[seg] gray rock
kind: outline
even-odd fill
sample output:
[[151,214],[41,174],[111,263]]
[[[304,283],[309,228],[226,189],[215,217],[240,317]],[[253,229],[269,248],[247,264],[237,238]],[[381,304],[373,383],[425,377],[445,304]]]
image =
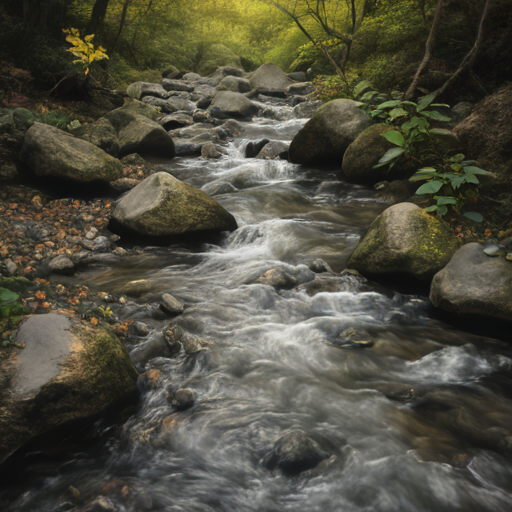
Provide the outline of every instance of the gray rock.
[[321,273],[332,272],[332,270],[328,263],[323,260],[319,258],[317,258],[309,264],[309,269],[316,273]]
[[305,95],[309,95],[315,91],[314,85],[310,82],[305,82],[301,83],[293,83],[288,86],[285,91],[288,96]]
[[109,251],[111,247],[111,243],[109,239],[104,236],[100,236],[95,239],[93,243],[94,245],[93,250],[96,251],[101,252],[105,252]]
[[202,190],[206,193],[211,196],[221,195],[236,192],[238,189],[228,182],[220,180],[215,181],[207,184],[203,186],[201,190]]
[[177,141],[175,144],[176,152],[176,156],[200,156],[202,148],[202,144],[198,144],[182,142]]
[[192,118],[194,123],[210,123],[212,120],[208,113],[208,112],[205,111],[201,109],[197,109],[199,110],[194,111],[193,116]]
[[208,84],[199,84],[195,86],[193,93],[191,93],[191,100],[197,102],[201,100],[207,100],[211,101],[217,92],[217,88],[212,85]]
[[270,452],[263,458],[262,462],[268,469],[272,470],[277,468],[281,470],[286,474],[295,475],[315,467],[327,456],[317,442],[312,439],[302,430],[292,430],[283,435],[276,441],[274,446]]
[[23,322],[17,335],[18,348],[14,348],[0,364],[2,384],[0,392],[0,434],[2,438],[0,449],[0,463],[17,449],[32,438],[69,421],[88,417],[101,412],[116,402],[129,396],[136,391],[137,374],[124,347],[112,333],[99,325],[94,328],[90,325],[74,323],[65,315],[53,313],[31,316]]
[[512,264],[503,257],[489,257],[483,251],[483,246],[477,243],[470,243],[459,249],[445,268],[435,275],[431,287],[430,300],[434,305],[447,311],[462,314],[479,314],[491,317],[512,320]]
[[177,355],[181,350],[184,344],[187,339],[187,335],[185,333],[182,328],[175,324],[171,324],[164,330],[163,335],[169,349],[173,355]]
[[398,273],[411,275],[422,280],[430,280],[438,272],[445,267],[460,246],[460,242],[453,234],[451,229],[438,218],[430,215],[413,203],[400,203],[386,209],[372,224],[349,259],[347,267],[356,270],[366,276]]
[[48,265],[49,269],[54,272],[59,272],[63,273],[68,272],[74,269],[74,264],[67,256],[62,254],[52,259]]
[[270,141],[270,140],[265,138],[258,140],[249,142],[246,147],[245,150],[245,157],[248,158],[255,158],[261,151]]
[[252,88],[250,83],[247,79],[240,77],[231,76],[227,76],[222,79],[217,87],[217,91],[230,91],[242,93],[249,92]]
[[236,92],[226,91],[220,91],[213,98],[210,109],[213,107],[217,107],[223,111],[228,117],[232,117],[249,118],[258,113],[258,106],[248,99],[242,94]]
[[183,75],[182,80],[190,82],[196,82],[202,78],[200,74],[190,72]]
[[323,164],[334,163],[341,164],[345,152],[349,146],[358,136],[362,132],[372,124],[370,117],[360,108],[360,103],[346,99],[337,99],[329,102],[319,109],[294,138],[290,146],[289,155],[291,163],[304,164]]
[[146,323],[139,321],[135,321],[132,325],[133,330],[135,334],[142,337],[146,336],[151,333],[151,328]]
[[73,131],[74,136],[91,143],[104,151],[108,154],[115,157],[119,156],[119,142],[117,137],[117,133],[110,121],[103,117],[91,124],[83,125],[78,129]]
[[296,105],[293,110],[292,113],[295,118],[302,119],[308,119],[312,117],[323,104],[321,101],[304,101]]
[[134,99],[139,100],[146,96],[152,96],[163,99],[167,98],[167,91],[159,84],[150,83],[144,82],[137,82],[132,84],[128,87],[126,91],[129,96]]
[[267,271],[254,282],[257,284],[263,284],[271,286],[278,290],[283,289],[291,289],[298,285],[298,282],[296,278],[290,275],[281,269],[272,269]]
[[177,91],[194,92],[194,86],[185,82],[181,80],[169,79],[162,79],[161,84],[162,88],[166,91]]
[[194,121],[191,116],[186,114],[180,113],[176,113],[166,116],[159,121],[159,124],[167,131],[181,128],[186,127],[192,125]]
[[202,148],[201,152],[201,156],[204,158],[209,159],[217,159],[221,157],[222,155],[213,143],[214,142],[207,142]]
[[265,64],[256,70],[252,75],[250,79],[250,83],[253,89],[257,89],[262,94],[270,96],[277,96],[284,97],[287,87],[293,83],[291,79],[277,66],[273,64]]
[[308,78],[306,73],[302,71],[300,71],[296,72],[288,73],[287,76],[292,80],[296,82],[306,82]]
[[164,293],[161,298],[160,303],[160,307],[166,312],[173,315],[177,315],[182,313],[185,309],[185,303],[182,301],[176,298],[172,295],[168,293]]
[[38,176],[54,176],[70,178],[81,181],[103,180],[108,181],[114,181],[122,177],[122,164],[117,160],[89,142],[74,137],[54,127],[36,122],[27,132],[23,146],[22,157]]
[[183,183],[165,172],[158,172],[149,177],[129,192],[118,201],[113,212],[113,217],[123,226],[141,234],[155,236],[168,236],[199,231],[232,231],[237,229],[235,218],[205,193],[187,184]]
[[280,158],[287,159],[288,155],[289,145],[281,141],[271,141],[263,147],[256,157],[258,159],[273,159]]

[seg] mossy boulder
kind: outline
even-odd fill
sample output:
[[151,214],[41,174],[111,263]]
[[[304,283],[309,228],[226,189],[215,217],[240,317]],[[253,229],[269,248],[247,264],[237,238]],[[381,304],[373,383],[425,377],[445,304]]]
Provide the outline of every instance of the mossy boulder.
[[361,103],[348,99],[337,99],[329,102],[317,110],[313,116],[298,133],[293,140],[290,147],[290,162],[298,164],[341,164],[346,150],[362,132],[372,124],[370,117],[360,108]]
[[470,243],[460,248],[445,268],[435,275],[431,286],[430,299],[434,306],[458,314],[478,314],[501,319],[512,320],[512,263],[503,257],[490,257],[485,254],[483,246],[477,243]]
[[233,76],[228,75],[222,79],[217,87],[218,91],[231,91],[235,92],[244,93],[251,91],[252,88],[250,82],[246,78]]
[[90,124],[83,125],[78,129],[73,131],[73,135],[92,144],[93,144],[112,156],[117,157],[120,151],[119,142],[116,131],[111,122],[105,118],[101,118]]
[[136,100],[139,100],[143,97],[148,96],[152,96],[164,99],[168,97],[167,90],[159,84],[144,82],[135,82],[128,86],[126,92],[128,96]]
[[359,134],[355,140],[349,145],[343,157],[342,168],[346,179],[351,182],[369,185],[373,185],[379,181],[399,179],[403,173],[400,168],[396,166],[389,170],[389,166],[385,166],[376,169],[372,168],[379,163],[380,158],[394,146],[381,135],[394,129],[390,125],[378,124],[369,127]]
[[411,275],[420,280],[431,280],[435,274],[445,267],[460,246],[460,241],[453,235],[452,231],[443,221],[429,214],[412,203],[400,203],[386,209],[371,225],[348,261],[347,267],[356,270],[365,276],[375,276],[387,274],[404,274]]
[[0,434],[2,441],[0,448],[0,463],[31,439],[69,421],[88,417],[99,413],[113,405],[136,396],[138,374],[131,362],[126,349],[108,328],[73,321],[66,315],[53,313],[28,317],[22,324],[17,335],[17,348],[0,354]]
[[199,231],[232,231],[237,229],[237,224],[233,216],[218,203],[205,193],[198,189],[182,182],[165,172],[158,172],[149,177],[118,201],[113,212],[113,218],[124,228],[143,235],[161,237],[170,236]]
[[226,117],[249,118],[258,113],[258,106],[242,94],[237,92],[227,91],[220,91],[213,97],[210,108],[210,112],[214,107],[221,110],[224,113]]
[[22,158],[32,169],[37,176],[53,176],[69,178],[85,182],[96,180],[114,181],[122,177],[122,165],[119,161],[89,142],[76,138],[69,134],[54,127],[36,122],[31,127],[26,134],[22,152]]

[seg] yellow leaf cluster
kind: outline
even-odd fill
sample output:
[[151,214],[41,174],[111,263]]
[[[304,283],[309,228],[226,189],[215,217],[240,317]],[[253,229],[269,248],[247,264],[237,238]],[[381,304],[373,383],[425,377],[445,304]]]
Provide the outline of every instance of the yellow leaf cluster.
[[72,62],[86,65],[85,75],[89,74],[89,69],[92,63],[96,60],[108,59],[108,55],[103,47],[99,46],[95,48],[93,42],[94,34],[87,35],[82,39],[78,30],[74,28],[69,29],[63,29],[63,32],[67,34],[66,40],[73,46],[67,50],[78,58]]

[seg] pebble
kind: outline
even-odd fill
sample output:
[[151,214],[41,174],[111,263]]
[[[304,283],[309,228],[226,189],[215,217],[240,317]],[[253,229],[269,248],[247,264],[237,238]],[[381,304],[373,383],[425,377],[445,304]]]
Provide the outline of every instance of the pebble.
[[14,275],[17,273],[18,269],[17,265],[14,263],[12,259],[7,259],[5,262],[6,267],[8,272],[10,275]]
[[97,229],[93,227],[86,233],[85,237],[89,240],[93,240],[96,236],[98,232],[98,230]]
[[170,404],[177,410],[185,410],[193,406],[195,401],[195,397],[193,391],[189,389],[181,389],[176,392]]
[[139,336],[146,336],[151,332],[151,328],[145,323],[140,321],[137,321],[133,323],[133,329],[135,334]]
[[309,265],[309,267],[313,272],[318,273],[332,272],[332,270],[328,263],[323,260],[319,258],[312,261]]
[[152,283],[145,279],[137,280],[126,283],[123,291],[126,295],[134,297],[139,297],[151,291],[152,287]]
[[111,245],[110,241],[107,237],[103,236],[99,236],[94,240],[94,244],[93,245],[94,249],[93,250],[101,252],[106,252],[110,250]]
[[175,315],[183,313],[185,307],[185,303],[170,294],[166,293],[162,295],[160,302],[160,307],[168,313]]
[[74,263],[65,255],[59,255],[50,261],[49,267],[52,271],[61,272],[70,270],[74,268]]
[[113,250],[113,254],[114,254],[117,256],[123,256],[127,254],[127,252],[124,248],[120,247],[118,247]]

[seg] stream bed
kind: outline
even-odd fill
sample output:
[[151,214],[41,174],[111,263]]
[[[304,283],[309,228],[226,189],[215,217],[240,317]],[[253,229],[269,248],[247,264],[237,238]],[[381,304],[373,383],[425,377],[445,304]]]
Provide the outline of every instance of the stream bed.
[[[2,510],[45,512],[65,510],[92,510],[190,512],[453,512],[512,512],[512,345],[455,329],[433,317],[427,296],[402,294],[341,272],[364,230],[387,205],[371,189],[337,182],[335,171],[300,167],[283,160],[245,159],[243,150],[248,141],[264,138],[290,141],[307,120],[291,118],[291,108],[274,101],[275,119],[261,117],[245,125],[244,135],[226,146],[226,154],[219,160],[177,158],[165,168],[177,178],[203,190],[227,192],[213,196],[237,219],[239,230],[223,236],[219,243],[149,248],[118,263],[104,262],[72,278],[95,289],[116,294],[127,282],[142,279],[150,280],[152,293],[170,292],[188,305],[177,322],[200,346],[174,358],[157,356],[148,359],[149,347],[171,320],[153,314],[143,300],[129,301],[115,312],[121,320],[145,320],[154,330],[146,337],[131,337],[127,346],[140,371],[152,371],[158,383],[143,388],[139,407],[122,423],[97,422],[91,430],[97,438],[90,451],[68,450],[65,457],[36,471],[37,475],[0,490]],[[296,430],[304,431],[322,450],[324,460],[314,469],[291,476],[261,463],[283,434]],[[282,290],[253,282],[270,269],[282,269],[299,283],[294,289]],[[166,399],[169,390],[187,387],[196,395],[194,407],[176,412]],[[370,341],[364,346],[339,343],[340,335],[350,329],[364,333]],[[321,257],[334,271],[315,274],[308,266]],[[98,495],[106,498],[86,508]],[[81,496],[74,501],[70,487]]]

